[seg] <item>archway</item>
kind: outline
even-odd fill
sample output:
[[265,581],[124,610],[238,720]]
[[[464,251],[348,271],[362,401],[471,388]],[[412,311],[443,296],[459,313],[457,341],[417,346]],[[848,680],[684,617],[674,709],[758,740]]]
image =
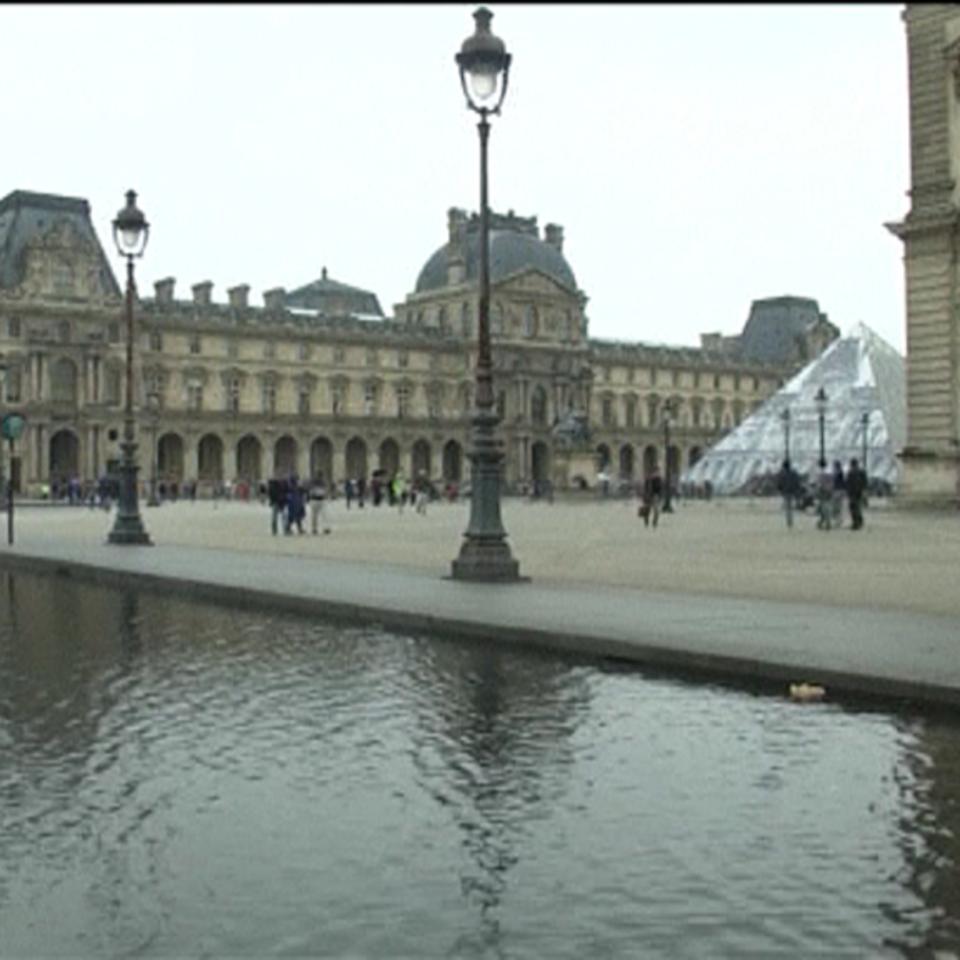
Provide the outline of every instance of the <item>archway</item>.
[[619,476],[623,479],[632,479],[634,475],[634,449],[630,444],[624,444],[619,451]]
[[347,478],[356,479],[367,477],[367,448],[365,443],[360,437],[353,437],[348,442],[346,448],[346,466]]
[[328,438],[322,436],[314,438],[310,450],[310,465],[311,477],[316,476],[318,472],[322,472],[325,480],[329,484],[334,480],[333,473],[333,450],[331,442]]
[[223,481],[223,444],[220,438],[213,434],[208,434],[201,438],[198,447],[198,482],[215,485],[220,485]]
[[422,476],[429,478],[431,475],[431,449],[429,444],[425,439],[420,439],[414,443],[412,450],[412,470],[414,478]]
[[157,449],[157,471],[158,481],[182,483],[184,479],[184,458],[183,441],[179,435],[172,433],[166,433],[159,438]]
[[450,440],[445,445],[443,449],[442,460],[443,479],[448,482],[460,483],[462,477],[463,454],[461,445],[455,440]]
[[297,443],[290,435],[283,435],[276,441],[274,451],[274,476],[288,476],[297,473]]
[[261,476],[261,457],[262,451],[261,444],[258,438],[249,434],[239,440],[237,447],[237,478],[249,484],[258,484]]
[[550,479],[550,453],[548,445],[542,441],[535,441],[531,448],[531,469],[532,479],[542,491],[542,485]]
[[695,466],[700,460],[703,454],[702,450],[699,446],[695,446],[690,449],[688,456],[688,466],[691,468]]
[[380,445],[378,458],[379,462],[379,468],[384,472],[387,477],[392,477],[399,471],[400,457],[398,444],[391,438],[387,438]]
[[79,476],[79,443],[75,434],[71,430],[63,429],[51,436],[49,447],[49,479],[51,486],[55,485],[63,489],[70,478]]
[[657,469],[659,461],[659,449],[654,445],[648,445],[644,450],[643,458],[644,476],[647,477]]
[[596,448],[596,454],[598,465],[598,469],[605,470],[609,467],[611,460],[611,454],[609,446],[605,444],[599,444]]

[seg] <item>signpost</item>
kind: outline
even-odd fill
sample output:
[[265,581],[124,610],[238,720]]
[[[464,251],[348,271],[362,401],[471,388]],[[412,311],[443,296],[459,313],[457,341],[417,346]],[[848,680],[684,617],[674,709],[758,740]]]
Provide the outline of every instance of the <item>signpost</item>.
[[14,541],[14,518],[13,481],[13,474],[12,467],[13,463],[14,443],[22,433],[26,422],[24,417],[18,413],[9,413],[3,417],[0,423],[0,435],[9,441],[9,461],[11,465],[11,474],[7,482],[8,535],[8,544],[12,545]]

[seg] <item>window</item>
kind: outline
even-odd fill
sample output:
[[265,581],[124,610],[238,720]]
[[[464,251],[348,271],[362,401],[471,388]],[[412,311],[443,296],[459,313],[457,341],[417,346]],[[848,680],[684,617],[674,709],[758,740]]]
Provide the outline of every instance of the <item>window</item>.
[[263,353],[263,357],[266,359],[274,359],[276,355],[276,345],[274,340],[268,340],[264,342]]
[[368,348],[366,352],[366,365],[370,367],[374,367],[378,366],[379,360],[378,353],[375,348]]
[[277,390],[276,383],[273,379],[269,379],[263,382],[262,389],[262,413],[272,416],[276,413],[276,398]]
[[71,333],[69,321],[60,321],[57,328],[59,342],[66,343],[70,341]]
[[398,367],[404,368],[408,366],[409,360],[409,354],[407,350],[399,350],[397,357]]
[[7,370],[5,380],[5,400],[9,403],[19,403],[21,400],[21,372],[19,367],[13,366]]
[[602,403],[602,419],[603,425],[608,427],[614,425],[613,405],[612,398],[608,396],[603,398]]
[[345,362],[345,349],[341,346],[335,346],[333,353],[333,362],[337,365],[343,365]]
[[631,366],[626,369],[626,381],[629,383],[633,383],[635,378],[635,369]]
[[714,389],[720,389],[720,374],[714,374],[713,379],[713,385]]
[[437,419],[442,416],[443,394],[443,388],[441,384],[432,384],[428,390],[427,396],[428,410],[428,416],[433,419]]
[[189,340],[189,352],[192,354],[201,354],[201,337],[199,333],[191,333]]
[[397,417],[402,419],[409,415],[409,407],[411,392],[411,387],[407,384],[399,384],[396,389],[397,403]]
[[496,401],[496,407],[497,415],[502,421],[505,417],[506,413],[506,390],[501,390],[497,392]]
[[154,352],[162,352],[163,348],[163,339],[162,332],[158,330],[154,330],[149,332],[149,349]]
[[739,374],[735,374],[734,379],[734,390],[739,392],[741,385],[741,378]]
[[472,326],[470,312],[470,307],[468,302],[464,301],[461,305],[461,321],[462,335],[469,338],[472,334]]
[[636,426],[636,397],[632,396],[628,396],[625,400],[625,423],[628,428],[632,428]]
[[545,425],[547,418],[547,399],[546,392],[542,386],[539,385],[534,388],[531,400],[531,420],[536,425]]
[[309,415],[311,404],[311,392],[309,384],[305,383],[300,383],[298,390],[298,413],[301,415]]
[[59,296],[71,296],[75,293],[74,286],[74,274],[70,264],[63,261],[57,261],[53,267],[53,285],[54,293]]
[[368,383],[364,385],[364,413],[368,416],[372,416],[376,414],[377,398],[377,386],[373,383]]
[[227,411],[233,413],[240,413],[240,392],[241,386],[239,376],[233,375],[228,379],[227,394]]
[[118,406],[121,401],[121,367],[112,365],[106,368],[105,373],[105,400],[108,405],[113,406]]
[[438,313],[438,327],[441,332],[446,332],[448,323],[447,316],[447,312],[445,306],[440,306]]
[[228,358],[235,359],[239,356],[239,342],[233,338],[227,338],[226,343],[226,354]]
[[343,384],[339,383],[331,385],[331,408],[333,416],[339,416],[344,412],[345,402],[345,388]]
[[464,414],[468,414],[471,412],[472,400],[471,386],[469,383],[465,383],[460,386],[461,409]]
[[187,385],[187,406],[189,411],[194,412],[202,411],[203,407],[203,387],[201,383],[192,382]]
[[16,339],[21,337],[21,321],[19,317],[10,317],[7,321],[8,337]]
[[309,343],[303,342],[299,342],[297,346],[297,359],[302,362],[310,359],[311,353],[311,347]]
[[524,310],[523,325],[523,332],[525,337],[531,338],[536,336],[537,332],[538,321],[536,308],[532,305],[527,305]]
[[676,387],[679,381],[679,375],[678,370],[674,369],[670,371],[670,382],[671,386]]

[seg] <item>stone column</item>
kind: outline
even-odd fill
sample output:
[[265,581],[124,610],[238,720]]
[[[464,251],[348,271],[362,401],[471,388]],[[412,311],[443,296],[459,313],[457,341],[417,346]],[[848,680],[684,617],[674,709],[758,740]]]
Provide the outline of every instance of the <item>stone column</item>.
[[189,434],[184,437],[184,461],[185,481],[196,481],[198,478],[199,468],[198,447],[200,438],[195,435]]
[[223,456],[223,482],[233,482],[237,474],[237,438],[224,439]]
[[331,440],[333,448],[332,457],[334,481],[341,485],[346,478],[346,465],[345,448],[342,443]]
[[301,437],[297,437],[297,471],[302,480],[310,477],[310,446],[309,441]]

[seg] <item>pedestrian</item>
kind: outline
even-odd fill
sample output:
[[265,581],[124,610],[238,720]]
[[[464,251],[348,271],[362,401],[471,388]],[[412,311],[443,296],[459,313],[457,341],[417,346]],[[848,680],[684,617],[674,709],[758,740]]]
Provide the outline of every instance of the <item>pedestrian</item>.
[[398,507],[398,513],[402,515],[407,496],[406,485],[406,481],[402,471],[398,471],[394,477],[391,485],[392,493]]
[[349,511],[352,502],[354,490],[352,479],[346,478],[344,481],[344,491],[346,502],[346,507]]
[[833,477],[825,462],[822,462],[817,477],[816,494],[817,516],[817,529],[830,531],[832,526]]
[[783,499],[783,504],[788,529],[793,527],[793,511],[796,496],[799,492],[799,477],[790,464],[789,459],[785,459],[778,475],[777,483],[778,489]]
[[655,465],[644,483],[644,502],[648,508],[644,517],[645,526],[649,526],[651,522],[654,528],[658,527],[663,489],[663,481],[658,469]]
[[284,516],[287,496],[286,482],[283,478],[275,477],[269,480],[267,493],[271,514],[271,533],[275,536],[278,532],[278,521]]
[[356,489],[358,506],[361,510],[364,506],[366,491],[366,478],[363,476],[359,476],[356,481]]
[[846,481],[843,470],[841,461],[835,460],[833,464],[833,472],[832,479],[833,483],[832,504],[832,520],[834,526],[841,527],[842,525],[843,502],[846,497]]
[[296,474],[291,474],[287,484],[286,517],[285,534],[292,534],[292,530],[295,525],[299,534],[304,534],[303,521],[306,513],[304,491],[300,484]]
[[863,526],[863,516],[862,512],[867,483],[866,473],[860,468],[857,458],[851,458],[846,480],[846,491],[851,521],[851,531],[861,530]]
[[419,514],[426,516],[428,499],[429,485],[426,477],[422,476],[418,479],[416,486],[415,511]]
[[327,490],[323,472],[318,470],[309,489],[309,498],[311,514],[311,531],[313,535],[318,535],[318,518],[323,520],[323,534],[329,534],[331,530],[326,509]]

